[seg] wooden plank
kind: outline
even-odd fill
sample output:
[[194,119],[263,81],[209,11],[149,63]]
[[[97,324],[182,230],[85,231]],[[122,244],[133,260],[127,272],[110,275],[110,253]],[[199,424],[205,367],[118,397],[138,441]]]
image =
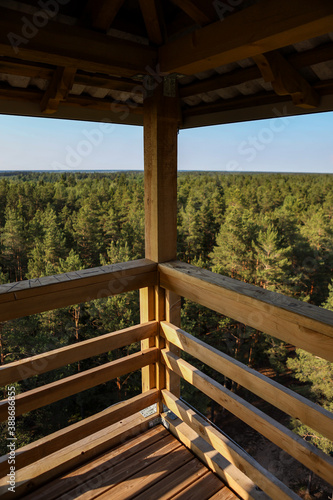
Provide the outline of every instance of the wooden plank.
[[168,436],[168,432],[161,430],[161,426],[156,426],[151,429],[133,438],[108,452],[67,474],[60,479],[56,479],[42,487],[26,498],[33,500],[43,500],[46,498],[49,500],[54,500],[70,491],[70,495],[75,497],[83,493],[84,484],[95,485],[99,480],[98,475],[108,469],[125,461],[130,457],[147,448],[157,442],[161,443],[162,439]]
[[238,468],[258,485],[264,491],[273,498],[277,498],[282,500],[291,498],[295,500],[299,500],[299,497],[259,464],[245,452],[225,436],[219,432],[187,406],[186,403],[173,396],[170,392],[163,390],[162,397],[165,404],[169,409],[185,422],[203,438],[207,441],[230,462]]
[[[160,335],[159,331],[156,340],[156,346],[159,350],[159,356],[158,360],[156,364],[156,388],[160,391],[166,387],[166,369],[164,364],[161,359],[161,349],[165,348],[165,338]],[[166,312],[165,309],[165,290],[157,286],[155,288],[155,299],[156,315],[156,319],[159,323],[165,319]],[[163,405],[160,397],[158,404],[158,412],[162,413],[163,409]]]
[[275,0],[266,0],[264,10],[260,4],[253,5],[224,19],[222,26],[221,21],[209,25],[174,41],[168,42],[159,49],[159,59],[162,72],[187,74],[191,75],[263,53],[328,33],[332,30],[333,16],[333,6],[330,0],[310,0],[305,3],[301,0],[287,1],[289,0],[281,0],[278,5]]
[[131,327],[74,344],[47,352],[42,354],[27,358],[15,362],[0,366],[0,386],[4,386],[17,381],[36,375],[59,368],[63,366],[125,346],[146,339],[153,338],[157,333],[157,322],[153,321]]
[[[224,74],[218,75],[202,80],[198,80],[186,85],[181,85],[181,79],[180,81],[179,94],[181,98],[195,95],[221,89],[240,84],[253,80],[261,78],[261,73],[258,67],[255,65],[250,67],[234,70]],[[300,69],[306,67],[333,59],[333,43],[328,43],[305,52],[294,53],[284,57],[295,69]]]
[[161,23],[161,13],[159,10],[159,3],[155,0],[139,0],[139,3],[149,40],[154,44],[160,45],[164,42]]
[[135,497],[136,500],[147,500],[147,498],[153,499],[166,500],[170,499],[180,491],[188,486],[204,475],[208,473],[207,468],[196,459],[192,458],[193,459],[183,466],[179,468],[174,472],[170,474],[163,479],[158,481],[158,483],[146,489]]
[[185,448],[172,436],[172,439],[175,441],[173,450],[166,452],[155,462],[150,464],[142,471],[138,471],[124,482],[121,483],[111,489],[108,489],[98,498],[103,499],[109,499],[111,494],[112,500],[127,500],[131,498],[135,498],[138,494],[143,492],[149,487],[155,484],[179,468],[191,461],[193,457],[189,451]]
[[71,273],[42,278],[38,280],[29,280],[21,282],[13,283],[11,288],[0,286],[0,320],[4,321],[20,317],[95,299],[117,294],[147,286],[157,284],[156,264],[146,259],[98,268],[87,275],[75,273],[73,277],[69,276]]
[[176,500],[186,500],[190,498],[192,500],[207,500],[211,498],[214,494],[223,488],[221,481],[215,476],[211,472],[202,477],[197,480],[194,484],[190,485],[182,491],[173,497]]
[[211,378],[185,361],[171,353],[164,350],[162,353],[163,359],[167,366],[181,376],[185,380],[218,403],[254,429],[318,475],[326,481],[330,483],[333,479],[333,459],[302,438],[237,395],[233,393]]
[[[49,20],[46,29],[36,29],[34,34],[29,40],[23,36],[23,41],[16,37],[21,33],[25,26],[21,13],[1,7],[0,12],[0,52],[4,56],[32,62],[45,63],[61,67],[73,66],[85,71],[105,73],[110,75],[131,76],[144,73],[146,67],[155,68],[156,50],[152,47],[115,38],[75,25],[67,25]],[[110,6],[115,2],[109,2]]]
[[173,325],[162,322],[161,327],[164,334],[169,341],[211,367],[215,370],[236,382],[291,416],[300,420],[306,425],[317,431],[331,440],[333,440],[333,417],[332,413],[276,382],[227,355],[205,343]]
[[145,187],[145,232],[146,258],[156,262],[164,262],[175,258],[177,249],[176,243],[177,237],[177,138],[179,117],[179,102],[177,97],[169,97],[163,94],[167,91],[166,81],[156,87],[153,95],[146,98],[144,102],[144,153]]
[[70,445],[65,447],[43,459],[36,462],[22,469],[16,471],[16,484],[15,493],[8,492],[7,478],[3,478],[0,482],[0,497],[5,500],[25,497],[27,494],[58,476],[79,465],[89,460],[132,437],[146,430],[156,422],[156,414],[145,419],[141,414],[135,414],[117,423],[102,429],[102,430]]
[[[167,322],[180,326],[181,322],[181,297],[166,289],[165,294],[165,298],[166,302],[165,307],[166,312],[165,317]],[[175,396],[180,397],[180,377],[172,371],[168,369],[166,371],[166,389],[173,393]],[[180,354],[180,348],[166,340],[165,347],[171,352],[179,356]]]
[[271,83],[275,92],[279,95],[291,95],[294,104],[304,108],[311,108],[318,107],[320,100],[320,96],[301,74],[297,72],[289,62],[277,51],[273,51],[267,53],[254,56],[254,60],[260,70],[265,81]]
[[225,487],[217,492],[216,494],[210,497],[210,500],[237,500],[237,497]]
[[[21,394],[17,395],[15,399],[15,412],[16,416],[44,406],[100,384],[111,380],[116,377],[138,370],[144,366],[157,361],[159,354],[158,348],[152,348],[125,357],[65,378]],[[4,400],[0,402],[0,422],[8,419],[8,400]]]
[[198,303],[252,327],[297,346],[330,361],[333,361],[333,312],[252,285],[183,263],[175,262],[159,265],[161,286],[190,299]]
[[[157,390],[152,390],[134,397],[129,400],[117,404],[105,410],[83,420],[60,430],[36,441],[16,450],[15,459],[17,469],[21,469],[26,466],[43,459],[47,456],[63,448],[65,442],[67,446],[105,428],[106,427],[132,415],[149,406],[157,402],[158,394]],[[8,475],[8,455],[5,455],[0,458],[0,477]]]
[[52,67],[48,67],[43,65],[33,64],[29,64],[22,61],[20,62],[8,58],[4,60],[0,58],[0,72],[4,74],[16,75],[21,76],[26,76],[30,78],[39,78],[49,80],[51,80],[54,70]]
[[[140,476],[146,477],[146,468],[156,462],[160,463],[164,456],[181,447],[180,443],[173,438],[172,434],[164,438],[154,445],[144,449],[124,462],[103,472],[99,477],[98,486],[92,489],[88,484],[79,500],[89,500],[98,496],[100,499],[105,498],[115,498],[113,494],[115,490],[118,494],[117,488],[123,481],[125,486],[130,481],[134,474],[141,472]],[[77,498],[68,494],[66,498],[69,500]]]
[[73,87],[76,68],[70,67],[57,67],[54,72],[53,76],[43,96],[41,103],[41,111],[46,114],[51,114],[55,113],[58,109],[60,102],[66,100],[69,92]]
[[[155,292],[154,287],[149,287],[145,288],[140,288],[140,321],[144,323],[155,320]],[[153,388],[156,387],[156,367],[154,363],[145,367],[143,367],[141,371],[142,375],[142,393]],[[141,341],[141,350],[148,349],[156,345],[156,338],[151,337]],[[156,335],[159,333],[156,329]]]
[[[155,484],[159,481],[166,477],[171,473],[185,465],[193,459],[193,457],[188,450],[182,447],[178,444],[177,448],[173,450],[155,462],[144,469],[144,476],[141,471],[135,474],[125,482],[117,486],[111,490],[112,498],[115,500],[124,500],[135,497],[140,493],[146,490],[150,486]],[[105,499],[109,498],[110,491],[109,491],[100,496],[101,499]]]
[[166,412],[162,416],[162,421],[163,425],[200,459],[207,467],[220,477],[225,484],[239,495],[239,497],[245,500],[269,500],[269,497],[263,492],[257,489],[255,484],[242,472],[227,460],[220,454],[207,442],[196,433],[190,426],[183,422],[178,418],[170,418]]
[[[90,86],[98,88],[102,88],[112,90],[116,90],[124,92],[131,92],[135,89],[141,88],[141,82],[137,80],[133,80],[125,78],[120,78],[112,77],[107,75],[99,74],[89,74],[82,71],[78,71],[75,76],[74,83],[79,85]],[[1,61],[0,63],[0,70],[1,68]],[[142,85],[142,92],[144,90]]]

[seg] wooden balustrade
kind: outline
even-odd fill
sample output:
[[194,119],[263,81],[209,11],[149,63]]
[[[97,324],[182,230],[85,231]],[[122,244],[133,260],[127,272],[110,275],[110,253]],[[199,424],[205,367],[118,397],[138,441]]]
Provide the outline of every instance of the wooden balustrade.
[[[16,416],[47,405],[103,383],[156,362],[159,352],[157,348],[150,348],[125,357],[56,381],[38,388],[17,395],[15,399],[15,410]],[[23,378],[26,371],[32,370],[36,374],[33,370],[42,361],[42,369],[40,373],[52,370],[72,362],[84,359],[155,335],[157,330],[157,322],[150,322],[97,338],[75,344],[3,366],[0,372],[0,384],[4,385]],[[0,401],[0,421],[6,420],[8,415],[8,399]]]
[[[0,286],[0,321],[11,319],[135,289],[141,288],[141,324],[5,365],[0,368],[0,386],[2,386],[140,341],[142,351],[20,394],[16,395],[16,415],[36,409],[138,369],[143,369],[142,394],[29,445],[17,450],[17,464],[23,468],[21,489],[26,492],[32,480],[42,484],[55,472],[82,461],[75,447],[76,440],[87,439],[86,448],[92,456],[120,438],[120,427],[108,434],[109,426],[156,402],[157,414],[162,411],[162,402],[200,437],[204,439],[227,459],[233,468],[238,467],[249,479],[251,488],[254,483],[274,499],[297,499],[296,495],[233,442],[210,425],[179,398],[179,381],[181,377],[252,427],[329,483],[333,476],[333,460],[322,452],[258,409],[180,358],[181,350],[196,358],[329,439],[333,440],[333,416],[330,412],[194,337],[173,324],[173,318],[178,321],[180,301],[179,296],[183,296],[211,309],[333,362],[333,313],[323,309],[179,262],[157,264],[146,259],[132,262]],[[8,400],[0,401],[0,421],[6,419]],[[52,454],[62,449],[67,450],[54,467]],[[5,473],[7,456],[0,458],[0,476]],[[95,433],[96,450],[89,442],[89,433]],[[42,468],[34,468],[31,462],[40,462],[47,458]],[[135,423],[135,429],[139,429],[143,422]],[[130,419],[125,429],[130,432]]]
[[305,350],[311,353],[333,362],[333,312],[276,293],[187,264],[179,262],[170,262],[158,265],[160,277],[160,286],[240,322]]

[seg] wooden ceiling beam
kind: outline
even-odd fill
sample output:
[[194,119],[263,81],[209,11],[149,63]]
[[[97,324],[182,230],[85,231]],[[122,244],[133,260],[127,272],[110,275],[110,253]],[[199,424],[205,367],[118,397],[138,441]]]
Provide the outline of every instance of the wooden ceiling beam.
[[196,23],[201,26],[208,24],[216,20],[216,12],[213,7],[211,2],[196,0],[171,0],[176,5],[182,10]]
[[[245,83],[252,80],[259,79],[262,75],[258,67],[255,65],[250,67],[237,69],[233,71],[202,80],[197,80],[192,83],[183,86],[180,84],[179,89],[179,93],[182,98],[191,96]],[[327,43],[310,50],[291,54],[284,58],[296,69],[299,69],[328,61],[333,59],[333,43]]]
[[41,101],[41,111],[46,114],[53,114],[58,110],[59,104],[67,99],[69,91],[71,90],[73,85],[76,71],[76,68],[65,67],[57,67],[54,72],[52,79]]
[[161,45],[164,41],[163,30],[162,32],[161,14],[157,0],[139,0],[140,7],[143,17],[145,25],[149,40],[153,43],[157,45]]
[[106,32],[108,31],[125,0],[89,0],[86,8],[84,13],[85,23],[93,28]]
[[31,62],[43,63],[55,66],[68,67],[76,67],[84,71],[97,72],[112,75],[128,77],[144,73],[147,67],[154,68],[156,64],[157,53],[155,49],[151,47],[110,37],[106,35],[88,30],[79,26],[71,26],[49,21],[46,27],[29,32],[25,26],[20,12],[15,12],[9,9],[0,8],[0,55]]
[[159,59],[161,71],[168,73],[193,74],[246,58],[251,57],[330,32],[333,25],[333,2],[329,0],[292,0],[279,0],[266,0],[229,16],[222,21],[216,22],[197,30],[174,41],[169,42],[159,48]]
[[[120,103],[114,99],[108,98],[101,99],[92,97],[88,95],[82,95],[78,96],[69,94],[66,101],[60,102],[58,106],[67,107],[80,107],[86,109],[100,110],[104,112],[104,118],[107,117],[108,113],[116,113],[121,117],[120,113],[127,117],[129,115],[143,115],[143,106],[136,103]],[[30,89],[14,88],[7,84],[0,82],[0,100],[8,100],[38,103],[40,103],[44,92],[36,88]]]
[[[277,95],[274,91],[264,92],[265,91],[251,95],[243,95],[229,99],[221,99],[211,103],[205,103],[194,106],[189,106],[183,109],[183,114],[184,118],[217,113],[223,111],[227,111],[245,109],[249,107],[257,107],[267,105],[271,105],[291,101],[290,95]],[[325,81],[320,81],[313,85],[313,89],[317,92],[319,96],[324,96],[333,95],[333,79]]]
[[295,105],[306,108],[310,108],[317,107],[320,102],[320,97],[312,87],[290,64],[278,51],[274,51],[258,55],[253,58],[258,67],[265,81],[271,83],[274,90],[278,95],[290,95]]

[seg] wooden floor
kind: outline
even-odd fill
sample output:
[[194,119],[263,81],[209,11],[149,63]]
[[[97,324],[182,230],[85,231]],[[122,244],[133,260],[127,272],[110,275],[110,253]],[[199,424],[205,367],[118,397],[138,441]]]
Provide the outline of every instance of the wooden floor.
[[25,498],[30,500],[75,499],[107,499],[116,500],[133,498],[143,500],[169,499],[196,500],[212,499],[217,500],[233,500],[237,498],[232,492],[187,449],[162,426],[159,425],[120,445],[106,453],[39,489]]

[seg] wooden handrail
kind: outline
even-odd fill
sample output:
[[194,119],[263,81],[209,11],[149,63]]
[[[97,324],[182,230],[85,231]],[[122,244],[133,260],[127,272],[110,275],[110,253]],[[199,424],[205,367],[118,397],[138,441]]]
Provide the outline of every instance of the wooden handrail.
[[161,322],[161,330],[166,339],[170,342],[201,361],[220,373],[231,379],[283,411],[291,416],[300,420],[305,424],[333,441],[333,414],[291,390],[274,381],[198,339],[181,329],[167,322]]
[[4,365],[0,367],[0,386],[4,386],[9,384],[32,376],[41,374],[81,360],[107,352],[157,335],[157,321],[152,321],[137,325],[74,344],[57,349],[41,354]]
[[333,312],[258,287],[180,262],[170,262],[165,264],[159,264],[158,268],[160,275],[160,286],[174,292],[235,320],[271,335],[330,361],[333,362]]
[[247,475],[256,484],[272,498],[282,500],[300,500],[298,496],[244,451],[208,423],[196,413],[187,406],[186,403],[180,400],[167,390],[162,390],[162,398],[164,403],[169,409],[207,441],[231,463]]
[[[15,401],[15,412],[16,416],[47,405],[67,397],[118,377],[137,370],[145,366],[156,362],[159,357],[159,350],[156,348],[151,348],[102,365],[77,374],[29,391],[23,393],[16,396]],[[0,421],[5,421],[8,417],[8,401],[7,399],[0,402]]]
[[232,413],[296,459],[326,481],[330,483],[333,479],[333,460],[311,444],[305,441],[299,436],[240,397],[233,393],[193,366],[167,350],[162,350],[162,357],[167,367],[172,370],[178,375]]
[[124,263],[110,265],[52,276],[0,285],[0,322],[67,306],[113,295],[157,284],[158,280],[157,271],[157,264],[147,259],[141,259]]

